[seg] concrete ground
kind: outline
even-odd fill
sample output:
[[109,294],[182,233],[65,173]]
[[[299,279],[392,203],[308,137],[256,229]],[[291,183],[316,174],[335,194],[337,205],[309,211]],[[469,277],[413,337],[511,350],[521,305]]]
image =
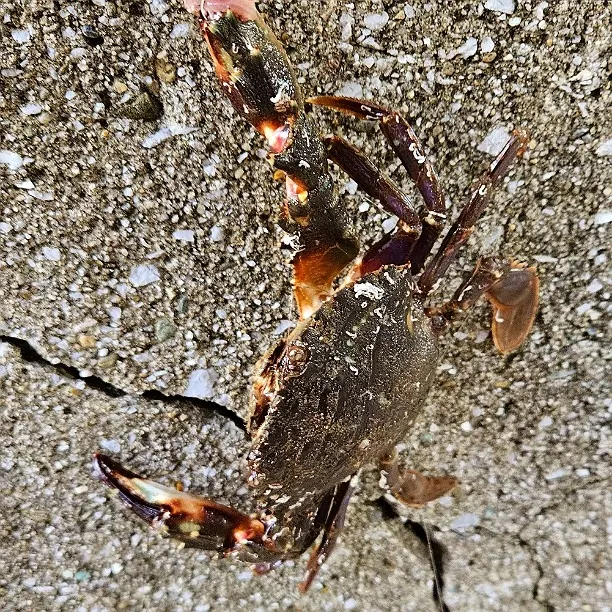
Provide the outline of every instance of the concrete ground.
[[[245,508],[241,459],[249,446],[240,425],[247,412],[249,377],[256,360],[295,318],[291,294],[288,240],[275,223],[283,194],[262,158],[264,143],[224,100],[192,18],[173,0],[123,0],[0,2],[0,539],[0,598],[3,610],[437,610],[612,610],[612,516],[610,418],[610,225],[612,218],[611,12],[602,1],[379,2],[260,2],[260,9],[284,42],[307,94],[337,92],[374,99],[406,113],[436,164],[454,214],[465,200],[468,188],[512,127],[530,128],[530,151],[512,169],[436,301],[445,297],[481,251],[503,253],[537,265],[541,280],[541,306],[533,332],[522,349],[503,359],[488,337],[490,312],[482,304],[444,340],[438,382],[414,431],[401,447],[408,464],[427,473],[451,473],[462,479],[458,491],[420,510],[397,509],[381,498],[377,475],[368,471],[350,507],[347,527],[337,550],[306,597],[298,594],[305,558],[260,578],[239,562],[215,559],[158,537],[130,515],[91,474],[91,452],[103,448],[134,469]],[[339,131],[361,146],[411,194],[415,191],[374,126],[317,112],[323,132]],[[343,176],[336,179],[365,243],[379,235],[386,215]],[[433,601],[434,579],[444,582],[444,603]]]

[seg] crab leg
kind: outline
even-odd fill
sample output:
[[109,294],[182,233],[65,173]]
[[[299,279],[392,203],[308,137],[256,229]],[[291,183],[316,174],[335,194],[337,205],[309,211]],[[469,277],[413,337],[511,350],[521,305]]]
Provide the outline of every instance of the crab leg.
[[265,539],[267,528],[264,522],[228,507],[206,499],[169,488],[142,477],[126,469],[108,457],[97,453],[94,457],[94,467],[101,480],[108,486],[116,489],[122,502],[139,516],[162,534],[182,541],[187,545],[214,551],[227,555],[233,552],[251,552],[261,559],[267,556],[274,557],[273,553]]
[[344,526],[349,500],[356,488],[357,476],[354,476],[337,486],[327,520],[323,531],[323,535],[320,543],[311,553],[308,563],[306,576],[303,581],[299,586],[300,591],[304,593],[309,589],[315,577],[326,560],[332,553],[338,538]]
[[421,221],[410,199],[361,152],[339,136],[324,138],[328,152],[328,158],[339,166],[369,195],[380,202],[386,210],[400,219],[400,227],[395,233],[386,236],[369,250],[360,262],[357,276],[362,276],[388,264],[403,265],[408,261],[411,251],[418,240],[422,229]]
[[306,114],[302,95],[284,49],[258,13],[253,0],[206,0],[200,1],[188,0],[188,7],[199,16],[199,22],[224,91],[238,113],[248,121],[267,139],[270,150],[269,158],[278,175],[286,179],[287,197],[281,224],[286,231],[296,234],[296,252],[293,258],[295,295],[301,318],[307,318],[333,293],[332,284],[341,272],[358,254],[358,242],[349,230],[347,213],[341,203],[329,172],[325,148],[310,117]]
[[464,207],[456,221],[446,235],[440,247],[423,272],[419,280],[419,288],[424,296],[428,294],[437,280],[442,277],[456,256],[459,248],[465,243],[473,231],[475,224],[490,201],[490,194],[498,182],[505,174],[516,157],[525,151],[529,137],[525,131],[516,130],[502,151],[492,163],[489,168],[480,179],[473,190],[468,204]]
[[492,333],[494,342],[500,352],[509,353],[520,346],[530,331],[536,315],[538,303],[539,281],[534,268],[527,268],[517,263],[506,261],[496,258],[481,258],[470,275],[465,279],[455,292],[451,300],[441,306],[427,309],[426,312],[429,317],[439,315],[449,322],[457,318],[474,305],[481,296],[485,295],[493,307]]
[[413,275],[419,271],[446,223],[446,212],[445,197],[433,166],[424,153],[422,145],[409,123],[398,113],[367,101],[344,97],[330,96],[310,97],[307,102],[352,115],[363,120],[378,121],[382,132],[402,162],[410,177],[423,197],[427,212],[422,218],[423,224],[422,234],[410,257]]
[[426,476],[412,469],[400,470],[397,454],[395,449],[393,452],[380,458],[379,467],[386,480],[386,484],[392,494],[405,505],[412,507],[419,507],[444,495],[453,489],[458,483],[456,478],[448,476]]

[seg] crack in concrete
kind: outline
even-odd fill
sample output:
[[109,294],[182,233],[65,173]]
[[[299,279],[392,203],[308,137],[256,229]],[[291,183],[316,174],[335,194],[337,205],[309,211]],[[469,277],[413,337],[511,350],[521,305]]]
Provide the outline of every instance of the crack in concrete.
[[81,377],[78,368],[61,363],[55,364],[45,358],[25,339],[0,334],[0,341],[9,344],[18,350],[23,360],[30,363],[35,363],[50,369],[63,376],[70,379],[83,381],[89,388],[94,389],[111,398],[128,397],[138,397],[148,400],[153,400],[171,404],[187,404],[200,410],[217,415],[232,422],[237,428],[246,433],[246,424],[242,418],[225,406],[206,400],[178,395],[169,395],[157,390],[147,390],[137,394],[130,393],[114,385],[95,375]]

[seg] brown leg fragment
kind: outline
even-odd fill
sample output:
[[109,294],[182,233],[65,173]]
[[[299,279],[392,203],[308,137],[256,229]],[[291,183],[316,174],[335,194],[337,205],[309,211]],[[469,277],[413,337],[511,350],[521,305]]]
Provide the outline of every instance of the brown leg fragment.
[[408,469],[400,470],[396,451],[392,453],[381,457],[379,461],[379,467],[386,479],[390,492],[399,500],[406,505],[412,507],[419,507],[444,495],[453,489],[458,483],[456,478],[448,476],[426,476],[414,470]]

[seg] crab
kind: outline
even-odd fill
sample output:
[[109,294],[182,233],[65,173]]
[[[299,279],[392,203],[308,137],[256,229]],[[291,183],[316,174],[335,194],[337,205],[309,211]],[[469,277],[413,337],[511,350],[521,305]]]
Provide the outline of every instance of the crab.
[[[427,306],[429,296],[471,234],[495,187],[514,159],[526,149],[528,134],[518,129],[476,184],[468,201],[432,256],[431,252],[446,225],[446,197],[414,131],[400,114],[365,100],[327,96],[304,99],[283,48],[258,13],[253,0],[190,1],[187,7],[196,13],[223,88],[236,110],[268,140],[275,176],[286,181],[287,197],[281,212],[282,228],[295,234],[298,246],[293,259],[294,290],[300,321],[256,364],[247,430],[253,442],[246,460],[256,508],[252,515],[193,494],[166,487],[135,474],[107,456],[96,453],[94,463],[101,480],[118,491],[121,501],[162,533],[192,546],[243,559],[262,573],[313,548],[301,590],[306,591],[334,547],[345,522],[349,501],[364,467],[378,462],[386,489],[407,506],[420,506],[449,492],[458,482],[451,476],[428,476],[400,466],[394,447],[410,433],[435,377],[441,335],[483,295],[493,306],[492,337],[502,354],[518,349],[532,327],[538,304],[538,278],[534,269],[499,257],[481,257],[449,301],[439,306]],[[339,136],[321,138],[306,103],[343,112],[378,125],[422,196],[423,206],[419,208],[361,152]],[[359,246],[328,169],[328,159],[342,168],[363,190],[399,219],[398,226],[359,256]]]

